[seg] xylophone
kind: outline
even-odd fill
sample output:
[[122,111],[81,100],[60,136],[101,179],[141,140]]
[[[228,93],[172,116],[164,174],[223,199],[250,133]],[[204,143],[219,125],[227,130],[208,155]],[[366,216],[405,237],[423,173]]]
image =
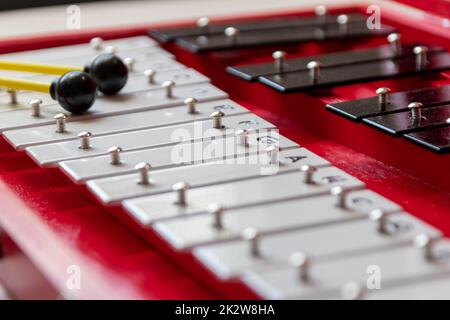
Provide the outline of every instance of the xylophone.
[[[0,55],[0,120],[0,151],[2,251],[0,279],[13,298],[98,298],[215,299],[448,299],[450,295],[450,184],[448,167],[450,158],[450,64],[448,20],[421,21],[387,10],[383,12],[380,28],[368,28],[365,6],[333,10],[319,5],[314,12],[292,12],[275,17],[259,16],[224,20],[201,17],[195,23],[80,36],[76,39],[61,38],[61,47],[44,40],[30,50]],[[81,269],[81,282],[75,287],[67,282],[76,268]]]

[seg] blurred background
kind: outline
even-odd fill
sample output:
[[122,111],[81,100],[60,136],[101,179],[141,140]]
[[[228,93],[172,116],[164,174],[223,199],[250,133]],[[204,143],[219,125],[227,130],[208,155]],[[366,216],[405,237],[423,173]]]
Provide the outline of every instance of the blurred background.
[[74,3],[95,2],[106,1],[104,0],[79,0],[75,1],[67,0],[0,0],[0,10],[7,10],[27,8],[55,5],[70,4]]

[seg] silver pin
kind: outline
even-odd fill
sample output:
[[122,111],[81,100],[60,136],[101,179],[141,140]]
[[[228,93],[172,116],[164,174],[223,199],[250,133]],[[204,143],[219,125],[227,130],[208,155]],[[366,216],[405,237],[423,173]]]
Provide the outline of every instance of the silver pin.
[[104,50],[105,53],[114,54],[117,52],[117,48],[115,46],[111,45],[109,46],[107,46]]
[[40,105],[42,104],[42,100],[40,99],[32,99],[34,100],[30,100],[29,103],[31,107],[32,111],[32,116],[35,117],[40,117]]
[[234,27],[227,27],[224,32],[225,36],[233,43],[231,44],[236,44],[239,34],[240,33],[238,29]]
[[166,81],[165,80],[162,84],[162,86],[165,90],[166,96],[168,98],[173,98],[173,87],[175,86],[175,82],[170,80]]
[[309,184],[315,184],[314,179],[313,181],[313,176],[317,169],[316,167],[308,165],[303,165],[300,167],[300,171],[304,173],[303,180],[304,183]]
[[450,125],[450,119],[449,117],[446,121],[446,123],[449,123]]
[[138,182],[138,184],[145,185],[149,185],[150,183],[149,172],[151,169],[151,165],[145,162],[141,162],[135,165],[135,171],[136,169],[139,173],[140,178]]
[[401,53],[401,34],[397,33],[392,33],[387,36],[387,40],[391,47],[393,52],[398,55],[399,54]]
[[248,130],[244,129],[238,129],[235,134],[238,140],[238,143],[240,146],[247,147],[249,146],[248,138],[248,134],[249,134]]
[[9,104],[11,105],[15,105],[18,104],[17,95],[17,91],[14,89],[7,89],[7,93],[9,94],[10,100]]
[[342,14],[337,17],[337,22],[339,25],[339,29],[343,32],[341,33],[347,34],[349,31],[349,18],[347,15],[343,14]]
[[309,280],[309,271],[311,264],[311,257],[305,253],[303,252],[296,252],[292,254],[291,254],[289,258],[289,262],[291,266],[298,269],[299,271],[299,276],[301,281],[306,282]]
[[201,18],[197,19],[196,23],[198,27],[201,31],[203,35],[205,35],[209,33],[209,31],[210,19],[207,17],[199,17]]
[[373,209],[369,214],[369,219],[377,223],[377,231],[382,234],[389,234],[390,232],[388,227],[389,225],[389,221],[388,217],[390,214],[383,211],[379,209]]
[[388,95],[391,91],[390,88],[385,87],[381,87],[376,90],[376,95],[377,93],[378,97],[379,106],[383,109],[386,107],[388,99]]
[[187,191],[189,188],[190,187],[188,183],[186,182],[181,181],[181,182],[176,183],[172,186],[172,190],[177,194],[177,199],[175,203],[178,205],[182,206],[186,206],[187,205],[186,196]]
[[66,121],[67,117],[65,114],[61,113],[58,114],[54,116],[54,118],[56,121],[56,128],[57,126],[56,132],[59,133],[65,133],[66,131]]
[[317,20],[318,24],[326,24],[326,19],[328,11],[326,7],[324,5],[320,5],[315,7],[315,13]]
[[102,48],[104,41],[102,38],[98,37],[95,37],[91,39],[90,42],[91,47],[95,50],[98,51]]
[[419,102],[413,102],[409,104],[408,105],[408,109],[411,110],[411,117],[413,120],[420,119],[421,119],[422,115],[421,111],[422,113],[423,104]]
[[222,124],[222,118],[226,115],[221,111],[216,111],[210,114],[211,119],[212,117],[213,124],[213,128],[218,129],[223,129],[224,126]]
[[269,160],[269,164],[272,165],[276,165],[280,163],[279,155],[280,149],[278,146],[271,145],[266,148],[266,150]]
[[317,61],[310,61],[307,65],[307,69],[308,69],[310,73],[310,77],[313,83],[313,84],[317,84],[319,82],[320,74],[320,70],[323,64]]
[[344,284],[341,289],[341,295],[343,299],[348,300],[359,300],[363,298],[364,296],[364,290],[361,285],[355,282],[349,282],[345,284]]
[[197,102],[198,102],[196,98],[191,97],[184,100],[184,104],[188,107],[188,113],[191,114],[196,114],[197,112],[196,108]]
[[117,146],[112,146],[108,148],[107,151],[110,155],[110,164],[113,165],[119,165],[121,164],[120,155],[121,151],[122,153],[122,148],[121,148]]
[[217,203],[213,203],[209,205],[207,209],[209,213],[213,216],[213,223],[212,225],[215,229],[220,230],[224,229],[223,225],[223,216],[224,210],[223,206]]
[[437,241],[437,239],[435,238],[430,238],[428,235],[424,234],[418,234],[414,239],[414,245],[419,248],[422,248],[424,251],[424,256],[426,260],[431,261],[436,260],[437,256],[436,256],[434,248]]
[[277,51],[273,52],[272,56],[275,61],[275,68],[279,74],[282,74],[284,72],[285,60],[286,56],[286,52],[282,51]]
[[127,57],[123,59],[123,61],[127,68],[130,72],[134,71],[134,67],[136,62],[135,58]]
[[414,46],[413,53],[415,54],[416,58],[416,68],[417,70],[421,70],[425,68],[426,67],[427,59],[428,47],[424,46],[416,46],[415,48]]
[[257,228],[251,227],[250,227],[243,230],[241,235],[243,240],[249,242],[250,246],[250,254],[255,257],[259,257],[261,256],[260,247],[260,241],[262,236],[260,232]]
[[345,209],[347,208],[347,203],[346,203],[348,192],[349,194],[349,190],[341,186],[336,186],[331,189],[331,194],[337,198],[336,206],[340,208]]
[[155,84],[155,79],[156,71],[152,69],[149,69],[144,71],[144,74],[147,78],[149,84]]
[[90,138],[92,135],[91,133],[87,131],[84,131],[79,133],[78,132],[77,136],[80,140],[80,144],[79,149],[84,149],[82,150],[90,149],[91,147],[90,142]]

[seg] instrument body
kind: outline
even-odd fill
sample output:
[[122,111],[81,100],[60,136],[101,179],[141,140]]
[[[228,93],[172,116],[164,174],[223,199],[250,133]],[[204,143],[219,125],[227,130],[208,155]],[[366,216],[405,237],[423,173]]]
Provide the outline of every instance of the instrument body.
[[[190,254],[181,254],[170,249],[157,235],[142,228],[118,207],[102,207],[83,186],[76,186],[56,168],[40,168],[23,152],[16,152],[3,138],[0,142],[0,175],[5,192],[0,193],[1,204],[10,201],[24,202],[29,209],[20,210],[20,219],[14,219],[14,207],[5,206],[0,222],[11,241],[5,241],[3,252],[5,261],[23,255],[28,259],[17,259],[18,263],[2,264],[0,278],[17,297],[26,297],[24,288],[11,281],[19,277],[20,265],[32,265],[53,281],[48,288],[61,292],[65,285],[64,276],[53,277],[49,276],[55,269],[66,274],[68,263],[72,258],[75,265],[81,264],[83,273],[98,285],[98,290],[69,292],[80,298],[107,298],[112,290],[118,290],[117,298],[173,299],[258,298],[255,294],[239,282],[222,282],[200,266]],[[326,103],[372,96],[377,87],[388,86],[397,91],[450,83],[450,73],[444,73],[439,77],[419,77],[352,84],[312,94],[297,93],[282,95],[257,83],[250,83],[238,80],[225,72],[225,66],[266,60],[279,46],[208,53],[196,55],[168,43],[165,48],[176,55],[178,60],[210,77],[214,85],[229,93],[230,97],[263,118],[277,125],[281,133],[366,183],[368,187],[402,206],[409,212],[443,231],[446,236],[450,236],[450,171],[446,170],[450,162],[450,154],[442,155],[434,154],[411,143],[339,117],[324,109]],[[95,31],[74,36],[56,35],[22,42],[0,44],[0,49],[3,53],[26,49],[35,49],[87,41],[94,36],[101,36],[105,39],[145,34],[148,28],[141,27],[136,29],[116,30],[103,33]],[[421,38],[450,50],[450,42],[437,26],[435,34],[428,30],[421,30],[422,25],[397,16],[393,12],[383,11],[383,20],[402,31],[405,40]],[[332,41],[318,45],[314,43],[282,46],[293,55],[307,55],[347,49],[349,45],[356,48],[380,44],[384,41],[376,38],[356,43]],[[70,248],[63,262],[56,255],[39,257],[38,247],[26,244],[32,242],[39,244],[45,242],[48,251]],[[343,8],[335,12],[366,12],[364,8]],[[304,12],[289,12],[292,16],[309,14]],[[241,17],[232,21],[251,18]],[[46,242],[51,238],[55,243]],[[34,228],[40,232],[33,233]]]

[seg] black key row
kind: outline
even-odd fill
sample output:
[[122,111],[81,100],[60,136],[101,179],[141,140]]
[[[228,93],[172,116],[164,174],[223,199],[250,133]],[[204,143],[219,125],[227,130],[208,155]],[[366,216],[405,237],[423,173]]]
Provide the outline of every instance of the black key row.
[[450,85],[432,88],[428,88],[406,92],[387,93],[385,100],[375,97],[330,104],[326,105],[328,109],[355,121],[360,121],[390,134],[398,136],[402,135],[406,138],[418,144],[440,153],[450,153]]

